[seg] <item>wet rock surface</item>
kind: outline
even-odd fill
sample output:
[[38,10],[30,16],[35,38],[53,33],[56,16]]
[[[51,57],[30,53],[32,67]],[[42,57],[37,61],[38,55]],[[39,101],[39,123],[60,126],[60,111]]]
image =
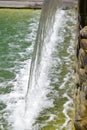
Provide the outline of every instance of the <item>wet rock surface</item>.
[[[76,56],[76,65],[75,67],[77,68],[74,68],[75,76],[75,80],[76,78],[75,83],[76,81],[75,85],[76,83],[75,94],[74,98],[75,106],[75,111],[74,124],[75,130],[87,130],[87,26],[86,26],[80,30],[80,37],[79,35],[80,39],[77,44],[76,42],[75,48],[76,54],[75,58]],[[77,54],[78,52],[78,56]]]
[[87,40],[87,26],[85,26],[82,30],[81,28],[80,35],[80,36],[86,38]]

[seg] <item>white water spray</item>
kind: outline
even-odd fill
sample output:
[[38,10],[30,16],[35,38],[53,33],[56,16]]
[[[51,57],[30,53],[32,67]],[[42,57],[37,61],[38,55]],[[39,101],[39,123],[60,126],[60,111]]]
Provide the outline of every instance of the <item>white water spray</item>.
[[25,128],[21,129],[24,130],[24,129],[28,130],[32,130],[34,129],[33,126],[34,122],[35,124],[35,119],[37,118],[39,114],[44,108],[53,107],[53,102],[52,100],[48,100],[46,96],[47,96],[48,92],[49,94],[51,89],[49,85],[48,73],[50,69],[52,61],[52,59],[51,55],[54,50],[55,47],[57,43],[58,35],[58,31],[62,25],[63,18],[64,14],[64,11],[60,10],[58,10],[55,15],[55,20],[53,24],[53,32],[51,32],[50,38],[48,37],[49,35],[44,39],[44,44],[42,45],[44,45],[41,51],[42,53],[41,61],[39,69],[40,75],[39,75],[37,83],[35,82],[32,83],[32,87],[31,85],[28,93],[27,104],[27,109],[26,113],[24,117],[24,123],[23,123]]

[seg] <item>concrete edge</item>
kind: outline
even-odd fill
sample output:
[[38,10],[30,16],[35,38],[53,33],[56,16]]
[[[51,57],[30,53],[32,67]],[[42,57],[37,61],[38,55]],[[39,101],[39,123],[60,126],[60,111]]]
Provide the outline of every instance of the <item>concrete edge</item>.
[[27,9],[41,9],[43,4],[43,2],[31,2],[25,1],[27,2],[21,1],[0,1],[0,8],[11,8],[24,9],[24,8]]

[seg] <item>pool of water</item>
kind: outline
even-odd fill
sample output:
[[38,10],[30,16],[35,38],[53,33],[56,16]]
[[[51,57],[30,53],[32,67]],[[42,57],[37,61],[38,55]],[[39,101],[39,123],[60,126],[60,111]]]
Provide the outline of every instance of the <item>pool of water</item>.
[[[41,67],[43,73],[41,77],[43,80],[40,81],[39,87],[34,88],[33,94],[31,93],[31,106],[26,108],[26,98],[25,98],[27,91],[29,75],[29,71],[31,59],[35,42],[38,25],[41,11],[39,10],[20,10],[0,9],[0,130],[65,130],[70,129],[69,121],[70,121],[72,111],[73,107],[72,102],[73,104],[73,89],[74,85],[73,76],[73,72],[72,67],[74,51],[75,29],[75,10],[63,10],[59,12],[55,15],[55,20],[53,28],[54,29],[50,39],[49,44],[45,47],[49,48],[45,51],[49,51],[46,59],[42,58],[43,60],[43,67]],[[28,108],[29,109],[28,113],[27,117],[25,112]],[[62,18],[60,23],[58,18]],[[45,65],[45,75],[43,69]],[[46,80],[46,86],[43,85]],[[42,84],[43,88],[40,86]],[[44,55],[46,56],[46,52]]]
[[[11,130],[12,125],[14,121],[14,118],[11,117],[15,110],[16,110],[18,103],[22,102],[25,97],[27,87],[28,83],[29,73],[29,67],[32,53],[37,31],[40,12],[38,9],[37,11],[31,10],[20,10],[0,9],[0,129],[3,130]],[[18,116],[16,115],[15,115],[16,117]]]

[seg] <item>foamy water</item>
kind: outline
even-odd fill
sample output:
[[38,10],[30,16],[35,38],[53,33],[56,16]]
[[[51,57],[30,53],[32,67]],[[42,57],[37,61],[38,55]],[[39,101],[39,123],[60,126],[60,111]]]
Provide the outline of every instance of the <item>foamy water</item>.
[[[32,87],[31,85],[28,93],[27,102],[27,109],[25,115],[25,129],[30,129],[32,130],[33,128],[33,123],[35,123],[35,120],[38,116],[40,112],[44,109],[49,107],[53,107],[53,101],[51,100],[47,100],[49,99],[45,96],[49,93],[50,93],[50,89],[48,76],[48,72],[50,68],[52,61],[51,55],[55,46],[57,39],[57,35],[56,35],[62,24],[62,20],[64,13],[64,11],[60,11],[58,10],[55,16],[55,21],[53,27],[53,32],[52,32],[49,40],[49,37],[46,37],[44,40],[44,45],[42,49],[42,54],[40,66],[38,72],[39,70],[39,74],[40,73],[38,78],[36,82],[33,79]],[[61,22],[58,20],[61,19]],[[46,44],[47,43],[49,44]]]
[[[29,71],[30,67],[31,59],[23,61],[22,60],[20,68],[14,79],[8,83],[14,85],[12,86],[14,86],[11,92],[7,94],[3,95],[3,93],[0,97],[0,101],[4,102],[7,106],[4,111],[8,112],[2,116],[9,122],[9,128],[12,130],[38,130],[45,127],[48,124],[56,119],[56,118],[60,120],[60,117],[57,115],[61,112],[57,110],[58,114],[57,112],[56,114],[51,111],[52,113],[48,112],[46,116],[50,117],[46,120],[43,120],[44,123],[40,125],[39,121],[37,121],[37,119],[42,111],[46,110],[46,108],[50,108],[55,109],[54,98],[60,99],[60,103],[62,101],[61,98],[65,98],[66,99],[64,103],[62,105],[62,108],[61,110],[64,116],[65,121],[63,123],[61,127],[58,123],[56,125],[54,121],[54,124],[55,130],[61,130],[67,127],[70,118],[67,112],[71,109],[70,105],[72,104],[72,98],[69,96],[68,91],[68,87],[72,87],[72,83],[68,83],[71,79],[72,76],[71,67],[67,67],[67,73],[61,74],[62,72],[63,67],[68,66],[70,66],[71,62],[71,57],[73,54],[73,40],[71,40],[69,45],[66,50],[66,53],[69,55],[60,54],[60,50],[63,52],[62,50],[64,50],[62,43],[64,43],[65,38],[66,38],[70,35],[65,33],[68,32],[65,30],[67,25],[67,21],[75,22],[72,20],[74,19],[70,19],[70,15],[66,17],[67,13],[66,12],[62,10],[58,10],[55,15],[55,19],[51,30],[51,33],[49,29],[48,35],[44,40],[44,45],[41,52],[41,62],[40,62],[38,70],[35,69],[33,74],[33,78],[31,86],[29,87],[28,94],[27,91],[28,85],[29,75]],[[53,83],[55,84],[57,81],[58,92],[56,89],[52,91],[53,87],[53,86],[50,85],[50,78],[49,74],[51,73],[52,65],[55,69],[58,63],[59,67],[60,65],[59,69],[57,69],[56,73]],[[27,34],[25,38],[25,41],[30,41],[35,40],[35,29],[37,24],[31,24],[31,28],[32,32],[31,34]],[[33,49],[33,45],[32,45],[28,48],[26,48],[25,52],[21,53],[19,53],[22,57],[25,53],[25,55],[29,52],[31,53]],[[54,50],[58,51],[59,54],[53,58],[52,54],[56,51]],[[49,98],[48,96],[50,93],[54,93],[53,97]],[[7,82],[1,84],[3,87]],[[0,129],[4,130],[2,124]],[[35,72],[38,72],[38,75],[35,74]],[[11,43],[8,45],[12,47]],[[63,94],[60,96],[61,91]],[[71,37],[74,37],[73,33]],[[57,46],[59,48],[56,50]],[[59,109],[61,106],[58,106]],[[71,27],[72,26],[68,27],[71,28]],[[26,94],[26,92],[27,93],[27,97]]]
[[[50,31],[49,33],[50,37],[51,38],[47,37],[44,39],[44,45],[42,49],[42,54],[41,61],[39,66],[39,70],[37,70],[39,72],[39,76],[35,77],[36,76],[35,73],[33,73],[34,75],[32,83],[32,85],[28,91],[28,93],[27,97],[24,98],[24,94],[26,91],[27,86],[28,82],[28,78],[29,72],[28,62],[26,62],[26,64],[23,70],[20,71],[19,78],[17,78],[17,83],[19,87],[20,87],[18,91],[15,88],[15,96],[17,99],[17,103],[13,105],[13,111],[9,119],[10,119],[11,122],[13,119],[12,125],[13,123],[13,130],[38,130],[39,128],[38,124],[34,126],[33,124],[34,124],[41,111],[45,110],[43,109],[54,107],[53,99],[49,100],[47,96],[51,91],[50,81],[48,76],[51,66],[53,63],[52,54],[54,51],[57,44],[57,40],[61,39],[58,36],[58,31],[60,32],[61,27],[65,26],[66,22],[66,20],[64,24],[64,18],[65,12],[62,10],[58,10],[55,15],[55,20],[53,26],[53,30],[50,35]],[[70,109],[69,105],[72,103],[72,99],[69,97],[67,93],[66,93],[62,96],[65,98],[67,98],[67,102],[63,105],[63,113],[65,116],[65,122],[62,127],[59,128],[62,129],[66,127],[70,119],[70,118],[68,115],[68,110]],[[62,89],[64,89],[66,84],[68,81],[70,77],[70,73],[67,73],[64,77],[63,83],[61,84],[59,88]],[[50,117],[48,121],[49,122],[54,119],[56,115],[52,114],[50,114]],[[71,55],[71,53],[69,50],[70,46],[67,50]],[[65,61],[70,58],[66,56]],[[20,78],[21,80],[18,79]],[[34,71],[36,72],[36,70]],[[22,95],[23,93],[23,97]],[[17,97],[18,95],[18,99]],[[47,43],[49,44],[46,44]],[[62,64],[62,61],[61,62]],[[15,116],[16,115],[18,116]]]
[[[55,21],[53,27],[53,33],[51,34],[51,38],[50,40],[47,36],[44,42],[48,42],[48,44],[45,44],[44,48],[43,46],[42,55],[41,64],[39,69],[42,71],[40,71],[40,75],[39,77],[36,86],[33,82],[33,85],[29,91],[27,101],[27,109],[25,113],[25,110],[26,104],[24,96],[25,92],[26,94],[26,89],[28,84],[29,66],[29,61],[26,61],[24,68],[20,70],[20,72],[16,77],[17,80],[16,80],[14,88],[15,88],[15,91],[5,96],[8,97],[9,95],[9,101],[11,98],[11,101],[13,96],[13,101],[16,102],[17,103],[8,103],[8,105],[7,109],[10,110],[11,110],[11,114],[9,118],[9,120],[13,125],[12,124],[12,129],[17,130],[32,130],[33,128],[32,126],[39,114],[44,108],[48,107],[53,106],[53,101],[48,100],[46,96],[50,91],[49,87],[48,73],[50,66],[50,65],[52,61],[51,56],[53,49],[55,46],[57,38],[56,33],[60,28],[62,24],[62,20],[64,13],[64,11],[57,11],[56,15],[55,16]],[[61,22],[59,22],[59,19],[61,19]],[[13,112],[12,110],[13,108]],[[15,101],[14,100],[15,98]],[[15,116],[16,115],[18,116]]]
[[[1,94],[0,97],[0,102],[6,104],[6,108],[1,111],[3,113],[3,117],[7,122],[7,126],[9,126],[5,129],[16,130],[24,130],[24,125],[22,125],[22,123],[24,118],[25,110],[25,97],[27,90],[29,76],[29,72],[31,59],[30,60],[28,56],[28,60],[22,60],[22,61],[16,57],[14,62],[15,66],[9,69],[12,73],[15,73],[15,78],[12,79],[14,80],[9,80],[5,82],[0,83],[0,87],[9,86],[11,85],[12,87],[12,89],[10,93]],[[27,59],[26,57],[29,55],[30,56],[33,50],[33,46],[35,41],[36,36],[36,32],[38,23],[38,19],[40,14],[38,14],[37,17],[33,18],[30,18],[29,21],[29,23],[31,19],[31,25],[30,23],[28,29],[30,33],[25,36],[24,38],[20,39],[20,35],[21,31],[19,34],[15,34],[14,38],[19,38],[19,42],[16,46],[14,42],[8,43],[9,49],[13,50],[20,49],[21,44],[19,43],[24,42],[25,42],[25,44],[33,42],[32,43],[32,44],[27,47],[26,48],[23,52],[17,52],[21,59],[23,58]],[[0,124],[0,126],[1,130],[4,130],[3,124]],[[12,56],[12,52],[10,52],[10,56],[12,57],[13,56],[15,57],[15,52]],[[23,35],[22,33],[21,35]],[[8,68],[6,69],[8,70]],[[28,24],[28,21],[27,22]]]

